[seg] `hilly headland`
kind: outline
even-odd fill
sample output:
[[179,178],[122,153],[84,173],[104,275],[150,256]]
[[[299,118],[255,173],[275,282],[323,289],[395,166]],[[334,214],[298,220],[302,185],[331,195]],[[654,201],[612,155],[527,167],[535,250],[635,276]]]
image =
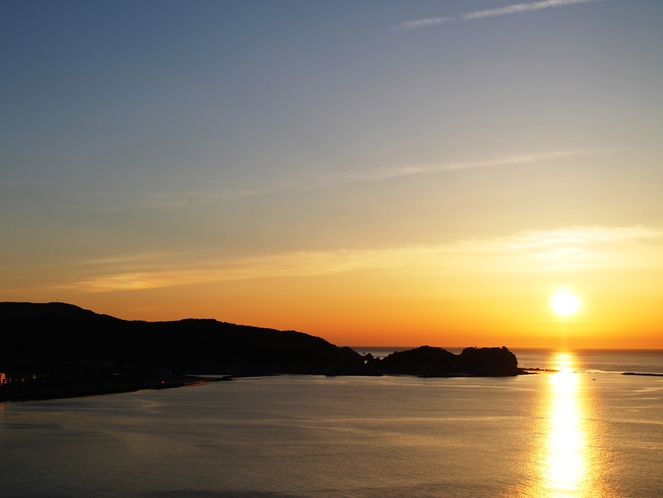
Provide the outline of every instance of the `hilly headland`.
[[229,379],[233,377],[284,374],[343,375],[374,375],[395,374],[434,377],[475,376],[509,376],[522,374],[515,355],[506,348],[467,348],[457,355],[440,348],[424,346],[412,350],[396,352],[382,359],[360,354],[348,347],[338,347],[321,338],[295,331],[285,331],[226,323],[211,319],[189,319],[161,322],[129,321],[97,313],[66,303],[26,303],[0,302],[0,402],[34,399],[46,399],[175,387]]

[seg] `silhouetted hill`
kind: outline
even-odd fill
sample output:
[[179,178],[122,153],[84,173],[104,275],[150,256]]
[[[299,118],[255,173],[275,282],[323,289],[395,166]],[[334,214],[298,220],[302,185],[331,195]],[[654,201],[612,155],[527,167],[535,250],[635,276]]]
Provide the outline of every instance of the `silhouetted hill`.
[[97,362],[157,364],[164,367],[194,370],[197,365],[211,367],[215,370],[233,367],[276,372],[283,370],[291,371],[293,367],[324,372],[326,368],[363,366],[363,357],[349,348],[340,348],[320,338],[294,331],[284,331],[231,324],[209,319],[189,319],[165,322],[126,321],[63,303],[36,304],[30,303],[0,303],[0,363],[21,362],[47,365],[55,361],[78,361],[91,359]]

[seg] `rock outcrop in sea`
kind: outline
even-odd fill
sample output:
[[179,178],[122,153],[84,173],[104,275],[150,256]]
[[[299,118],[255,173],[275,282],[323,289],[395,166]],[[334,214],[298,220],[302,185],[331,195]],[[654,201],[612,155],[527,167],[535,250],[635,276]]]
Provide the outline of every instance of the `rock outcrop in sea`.
[[517,375],[523,372],[519,369],[516,356],[505,347],[497,348],[466,348],[458,355],[437,347],[424,346],[410,350],[395,352],[381,360],[372,357],[367,360],[367,368],[371,371],[387,374],[405,374],[429,377],[470,376],[500,376]]

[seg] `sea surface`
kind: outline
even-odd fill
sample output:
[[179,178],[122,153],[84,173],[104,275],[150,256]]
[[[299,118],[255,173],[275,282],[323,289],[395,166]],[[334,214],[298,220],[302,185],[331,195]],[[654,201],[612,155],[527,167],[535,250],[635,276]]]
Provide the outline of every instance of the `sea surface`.
[[625,371],[663,373],[663,351],[517,351],[521,366],[558,370],[520,377],[425,379],[405,376],[355,377],[284,376],[241,379],[196,387],[48,401],[0,404],[0,497],[142,497],[146,498],[425,497],[663,497],[663,377],[620,375]]

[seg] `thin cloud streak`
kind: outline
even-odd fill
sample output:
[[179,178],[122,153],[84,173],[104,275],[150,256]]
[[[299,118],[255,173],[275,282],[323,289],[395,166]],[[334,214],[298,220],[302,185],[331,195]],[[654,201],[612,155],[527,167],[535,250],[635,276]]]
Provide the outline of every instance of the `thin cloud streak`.
[[515,154],[477,160],[416,164],[377,168],[357,172],[301,173],[294,176],[273,177],[262,179],[256,179],[234,184],[220,182],[205,189],[195,189],[175,191],[148,191],[124,192],[110,191],[92,191],[77,197],[72,187],[64,189],[68,199],[78,198],[81,202],[75,206],[83,210],[119,211],[124,212],[128,209],[149,209],[175,208],[211,202],[240,199],[287,192],[308,191],[346,185],[386,181],[402,177],[514,165],[534,164],[568,158],[594,156],[617,153],[633,150],[633,147],[617,147],[606,149],[577,149]]
[[403,29],[407,30],[443,24],[450,21],[455,19],[452,17],[438,17],[434,18],[430,18],[412,21],[406,22],[396,27],[396,29]]
[[513,165],[534,164],[564,158],[589,156],[621,152],[629,148],[616,148],[614,149],[589,149],[552,151],[540,153],[531,153],[517,154],[481,160],[453,162],[444,162],[428,164],[410,165],[388,168],[381,168],[359,173],[341,173],[322,175],[298,176],[294,178],[286,178],[279,181],[272,181],[270,186],[263,190],[256,188],[252,190],[252,195],[294,190],[308,190],[357,183],[367,183],[425,174],[432,174],[453,171],[478,169]]
[[589,150],[571,150],[567,151],[556,151],[534,154],[519,154],[485,160],[447,163],[425,165],[409,166],[398,168],[389,169],[365,175],[355,175],[356,181],[375,181],[405,176],[450,171],[466,170],[511,165],[543,162],[565,157],[583,156],[606,152],[607,151]]
[[536,2],[516,4],[499,8],[471,12],[460,15],[462,20],[469,20],[485,18],[517,13],[535,11],[549,8],[597,1],[601,0],[545,0]]
[[137,194],[129,199],[125,193],[121,197],[124,204],[130,201],[134,203],[139,202],[146,207],[172,207],[192,204],[191,199],[200,202],[237,199],[284,192],[313,190],[351,184],[376,182],[418,175],[514,165],[534,164],[566,158],[590,156],[614,153],[630,150],[629,148],[616,148],[612,149],[590,149],[551,151],[547,152],[517,154],[481,160],[411,165],[388,168],[380,168],[363,172],[350,172],[323,174],[298,175],[294,177],[271,179],[265,185],[260,183],[229,186],[211,190],[147,194]]
[[[603,0],[543,0],[535,2],[515,4],[499,8],[489,9],[464,13],[460,15],[460,20],[465,21],[518,13],[528,12],[569,5],[600,1]],[[456,20],[456,17],[435,17],[405,22],[395,27],[395,29],[404,30],[423,28],[442,24]]]
[[424,245],[368,250],[302,251],[258,257],[210,261],[195,268],[168,267],[163,265],[162,270],[144,271],[116,268],[57,287],[77,292],[105,292],[150,289],[236,280],[293,277],[311,277],[357,271],[377,270],[402,274],[465,274],[512,272],[516,273],[626,268],[663,268],[663,231],[639,226],[622,227],[578,226],[563,229],[521,232],[510,236],[486,239],[468,239],[437,245]]

